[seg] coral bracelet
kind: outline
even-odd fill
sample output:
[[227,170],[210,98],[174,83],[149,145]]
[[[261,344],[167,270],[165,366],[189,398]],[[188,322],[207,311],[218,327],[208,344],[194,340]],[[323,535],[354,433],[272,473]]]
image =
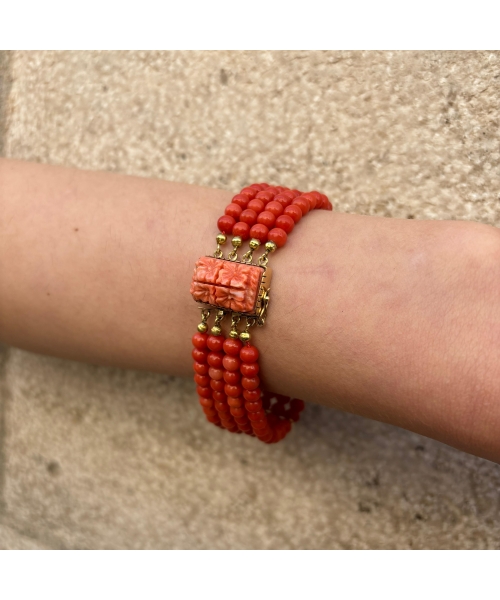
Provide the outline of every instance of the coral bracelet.
[[[317,192],[302,193],[297,190],[262,183],[248,186],[234,197],[217,223],[220,233],[216,236],[217,247],[213,255],[199,258],[196,263],[190,291],[194,299],[200,304],[202,319],[192,339],[195,379],[199,401],[208,421],[231,432],[248,434],[268,443],[276,443],[286,436],[304,408],[304,401],[262,390],[259,377],[259,350],[250,342],[252,326],[264,326],[269,302],[271,272],[268,266],[269,255],[285,245],[288,236],[300,220],[312,209],[333,210],[327,197]],[[233,248],[225,259],[221,247],[226,243],[228,235],[233,235],[231,242]],[[222,321],[230,315],[231,323],[228,337],[223,336]],[[248,250],[238,258],[238,252],[246,240],[250,240]],[[253,254],[263,244],[265,250],[255,263]],[[208,320],[213,312],[216,317],[208,335]],[[243,322],[242,331],[237,330]]]

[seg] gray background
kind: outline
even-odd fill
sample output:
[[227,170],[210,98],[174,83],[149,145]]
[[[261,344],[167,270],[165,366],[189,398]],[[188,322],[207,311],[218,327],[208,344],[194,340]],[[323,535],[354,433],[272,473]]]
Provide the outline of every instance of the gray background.
[[[198,408],[193,382],[160,375],[93,367],[5,348],[0,353],[0,548],[500,548],[500,467],[403,430],[317,406],[309,406],[301,423],[284,443],[271,447],[209,427]],[[484,52],[22,52],[0,53],[0,151],[9,157],[169,179],[232,189],[257,180],[326,191],[337,210],[406,218],[470,219],[500,226],[500,147],[499,143],[500,53]]]

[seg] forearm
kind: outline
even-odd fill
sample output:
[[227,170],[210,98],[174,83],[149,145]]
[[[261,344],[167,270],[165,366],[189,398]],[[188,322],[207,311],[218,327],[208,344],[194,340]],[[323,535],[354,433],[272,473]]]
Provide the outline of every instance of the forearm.
[[[394,423],[499,461],[500,452],[496,433],[500,424],[499,377],[500,305],[500,245],[497,231],[490,227],[452,222],[415,222],[319,212],[311,214],[297,226],[286,247],[270,257],[273,269],[272,298],[266,326],[253,334],[261,353],[262,379],[268,388]],[[191,371],[190,339],[200,315],[188,292],[194,261],[214,249],[215,222],[232,195],[228,192],[160,181],[0,160],[0,340],[33,351],[97,363],[187,375]]]

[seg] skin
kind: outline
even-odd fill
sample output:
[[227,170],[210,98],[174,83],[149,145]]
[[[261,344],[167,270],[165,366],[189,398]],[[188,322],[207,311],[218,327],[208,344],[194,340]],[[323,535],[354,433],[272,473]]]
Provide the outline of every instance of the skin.
[[[272,390],[398,425],[491,460],[500,461],[500,234],[494,227],[464,222],[398,220],[314,211],[296,226],[285,247],[269,257],[273,272],[270,308],[265,328],[252,330],[252,340],[260,350],[263,385]],[[100,364],[151,370],[184,376],[191,376],[191,338],[201,317],[188,291],[195,259],[215,251],[216,221],[233,195],[229,192],[168,182],[0,159],[0,341],[35,352]]]

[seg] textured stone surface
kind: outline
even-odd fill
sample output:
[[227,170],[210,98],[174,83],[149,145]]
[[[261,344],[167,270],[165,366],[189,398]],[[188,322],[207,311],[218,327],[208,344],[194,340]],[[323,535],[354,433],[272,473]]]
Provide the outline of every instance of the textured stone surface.
[[[9,350],[3,381],[6,434],[0,454],[4,501],[0,545],[24,547],[25,538],[52,548],[500,548],[500,467],[400,429],[311,405],[293,435],[277,447],[261,447],[250,439],[235,438],[208,426],[197,406],[192,382],[161,376],[93,367]],[[183,52],[161,53],[13,53],[12,82],[4,147],[7,156],[90,168],[110,170],[235,189],[256,179],[325,190],[337,210],[413,218],[465,218],[500,225],[500,149],[499,145],[500,53]]]

